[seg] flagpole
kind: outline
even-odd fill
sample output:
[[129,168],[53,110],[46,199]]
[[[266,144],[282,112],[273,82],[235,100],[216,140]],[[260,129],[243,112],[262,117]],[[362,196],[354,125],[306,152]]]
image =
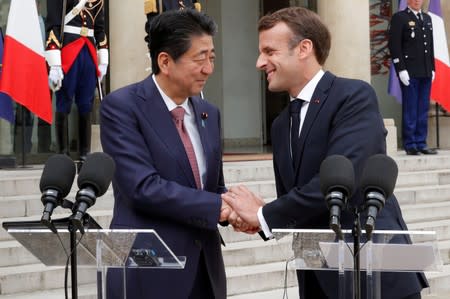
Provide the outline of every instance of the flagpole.
[[435,105],[435,109],[436,115],[435,114],[436,122],[436,146],[438,150],[440,148],[440,144],[439,123],[439,105],[436,101]]
[[21,105],[21,116],[22,120],[21,124],[22,130],[21,129],[22,141],[21,153],[22,161],[22,168],[25,168],[25,144],[26,140],[25,133],[25,110],[23,105]]

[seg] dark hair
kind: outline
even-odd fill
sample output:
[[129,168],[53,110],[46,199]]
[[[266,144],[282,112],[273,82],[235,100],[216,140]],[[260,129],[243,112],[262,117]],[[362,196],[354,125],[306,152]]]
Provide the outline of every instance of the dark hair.
[[293,37],[288,45],[292,48],[298,45],[299,42],[304,39],[308,39],[312,41],[316,58],[319,64],[323,65],[328,57],[331,45],[331,36],[329,31],[325,24],[321,21],[319,16],[315,13],[305,8],[299,7],[288,7],[262,17],[259,21],[258,26],[258,31],[260,32],[270,29],[280,22],[285,23],[290,28],[293,33]]
[[157,57],[162,52],[168,53],[175,61],[190,49],[192,37],[196,36],[207,35],[214,36],[217,31],[217,26],[212,18],[193,9],[185,9],[181,10],[172,10],[164,12],[151,19],[149,26],[148,38],[146,38],[147,43],[150,53],[153,73],[158,74],[160,70],[158,64]]

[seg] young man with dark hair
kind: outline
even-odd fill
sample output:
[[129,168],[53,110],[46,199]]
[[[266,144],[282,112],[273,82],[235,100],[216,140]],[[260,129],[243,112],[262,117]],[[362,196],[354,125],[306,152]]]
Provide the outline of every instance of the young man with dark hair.
[[[377,97],[372,87],[364,81],[337,77],[331,73],[322,69],[330,50],[331,38],[328,29],[317,14],[304,8],[290,7],[265,16],[259,22],[259,56],[255,66],[266,73],[269,91],[287,91],[291,98],[291,104],[273,121],[272,130],[273,159],[277,194],[278,198],[267,204],[243,186],[233,187],[221,197],[235,210],[228,220],[239,229],[243,221],[252,227],[259,226],[266,238],[272,237],[271,228],[304,228],[325,229],[329,228],[329,213],[323,194],[321,193],[319,172],[322,161],[327,157],[333,155],[343,155],[353,162],[357,183],[361,176],[364,164],[368,158],[376,154],[386,154],[385,138],[386,132],[378,107]],[[415,299],[420,297],[420,290],[428,285],[423,273],[381,273],[381,298]],[[301,299],[315,299],[338,298],[338,275],[331,271],[297,271]],[[389,230],[407,230],[406,225],[402,217],[399,205],[395,197],[391,196],[377,218],[376,229]],[[358,187],[348,202],[350,208],[359,207],[364,201],[362,191]],[[351,229],[353,222],[353,213],[351,209],[342,211],[341,224],[344,229]],[[399,243],[408,243],[407,239],[402,237]],[[363,213],[360,219],[366,219],[367,215]]]

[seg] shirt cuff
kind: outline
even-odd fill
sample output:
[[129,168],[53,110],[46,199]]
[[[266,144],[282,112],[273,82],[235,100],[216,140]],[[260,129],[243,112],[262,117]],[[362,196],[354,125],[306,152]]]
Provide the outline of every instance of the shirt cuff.
[[257,215],[261,228],[266,238],[270,239],[274,237],[264,218],[262,211],[262,207],[261,206],[258,210]]

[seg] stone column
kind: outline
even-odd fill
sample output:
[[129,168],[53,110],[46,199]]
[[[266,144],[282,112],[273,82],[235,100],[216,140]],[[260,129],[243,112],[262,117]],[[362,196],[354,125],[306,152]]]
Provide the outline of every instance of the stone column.
[[332,39],[332,44],[329,57],[325,65],[325,69],[330,71],[339,76],[360,79],[370,83],[370,44],[369,21],[369,1],[354,0],[336,1],[318,0],[318,13],[327,25],[331,33]]
[[110,1],[110,9],[109,13],[110,21],[110,31],[109,35],[110,49],[110,65],[111,91],[132,83],[134,83],[143,79],[151,73],[145,69],[150,67],[150,61],[146,55],[148,51],[146,43],[143,38],[146,36],[145,28],[146,16],[144,12],[144,0],[129,0],[127,1]]

